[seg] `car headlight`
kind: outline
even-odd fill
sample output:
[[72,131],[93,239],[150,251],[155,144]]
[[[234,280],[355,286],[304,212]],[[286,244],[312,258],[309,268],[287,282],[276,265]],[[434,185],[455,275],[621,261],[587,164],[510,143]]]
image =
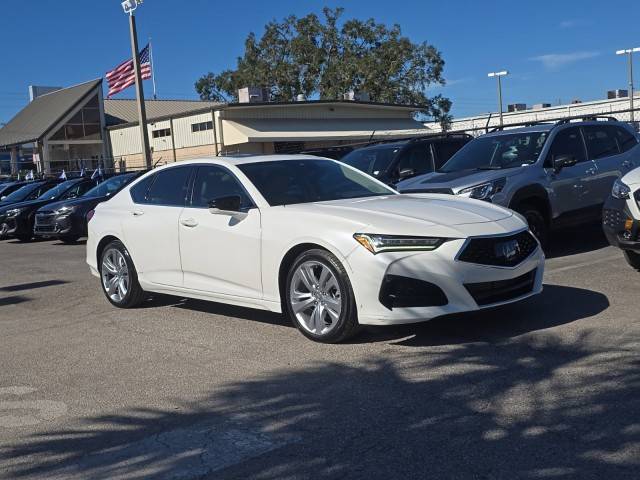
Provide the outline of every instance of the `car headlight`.
[[17,216],[21,213],[23,209],[19,208],[13,208],[15,209],[10,209],[6,211],[6,214],[8,218],[12,218]]
[[447,240],[444,238],[385,235],[362,233],[357,233],[352,237],[365,248],[374,254],[385,252],[398,251],[429,251],[434,250]]
[[493,181],[466,188],[458,192],[457,195],[474,199],[485,200],[502,191],[506,183],[506,178],[500,178]]
[[614,198],[621,199],[630,199],[631,188],[619,179],[618,178],[614,183],[611,194]]
[[59,215],[67,215],[73,212],[77,207],[75,206],[70,206],[72,207],[66,206],[64,206],[54,211],[54,214]]

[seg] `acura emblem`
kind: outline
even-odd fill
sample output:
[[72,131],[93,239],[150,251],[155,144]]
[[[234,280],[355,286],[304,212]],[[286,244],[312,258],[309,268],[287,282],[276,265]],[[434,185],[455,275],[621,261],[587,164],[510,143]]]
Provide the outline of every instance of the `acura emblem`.
[[502,242],[495,245],[495,253],[498,258],[502,258],[509,261],[515,258],[520,252],[520,246],[518,240],[511,240],[509,241]]

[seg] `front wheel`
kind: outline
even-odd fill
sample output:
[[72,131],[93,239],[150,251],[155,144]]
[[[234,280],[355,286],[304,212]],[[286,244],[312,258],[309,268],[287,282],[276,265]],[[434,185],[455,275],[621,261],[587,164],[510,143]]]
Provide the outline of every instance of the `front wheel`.
[[625,250],[624,253],[623,251],[626,260],[629,265],[636,270],[640,271],[640,254],[632,251]]
[[535,207],[525,204],[515,210],[525,218],[531,231],[536,237],[544,249],[548,246],[549,227],[546,219],[542,213]]
[[293,264],[288,273],[285,294],[286,309],[295,326],[307,337],[315,341],[325,343],[338,343],[352,337],[358,330],[357,312],[353,291],[347,274],[344,268],[335,256],[325,250],[316,249],[303,252]]
[[140,304],[144,298],[144,293],[138,281],[137,274],[129,253],[125,246],[119,241],[113,241],[106,246],[102,253],[100,261],[100,275],[103,292],[111,304],[120,308],[132,308]]

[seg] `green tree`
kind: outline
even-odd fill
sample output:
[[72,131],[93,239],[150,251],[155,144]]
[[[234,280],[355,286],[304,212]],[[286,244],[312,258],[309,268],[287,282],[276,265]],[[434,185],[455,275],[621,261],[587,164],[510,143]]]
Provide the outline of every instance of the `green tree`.
[[347,91],[368,92],[373,101],[417,105],[422,113],[436,118],[445,123],[449,120],[450,100],[439,95],[428,98],[426,91],[429,85],[446,83],[442,77],[444,61],[436,48],[426,43],[414,43],[402,34],[400,25],[387,26],[370,19],[364,21],[353,19],[342,21],[343,8],[324,8],[322,21],[315,13],[299,18],[291,15],[280,22],[270,21],[260,39],[251,32],[246,39],[244,56],[238,58],[236,68],[215,74],[210,72],[200,78],[194,85],[202,100],[228,101],[237,97],[237,89],[249,86],[266,86],[272,101],[292,101],[300,93],[307,98],[338,99]]

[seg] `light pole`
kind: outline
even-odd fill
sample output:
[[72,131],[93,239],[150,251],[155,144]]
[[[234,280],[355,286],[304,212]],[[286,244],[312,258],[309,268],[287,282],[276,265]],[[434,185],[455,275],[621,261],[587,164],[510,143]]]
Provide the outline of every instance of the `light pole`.
[[637,48],[617,50],[615,55],[622,55],[626,54],[628,57],[629,90],[630,106],[630,121],[633,126],[634,122],[634,96],[633,73],[633,66],[632,57],[634,52],[640,52],[640,47],[635,47]]
[[501,71],[488,73],[489,78],[493,77],[497,78],[498,102],[499,106],[499,122],[500,126],[503,126],[503,107],[502,96],[501,77],[508,75],[509,72],[505,70]]
[[143,0],[126,0],[122,2],[122,7],[125,13],[129,14],[130,36],[134,68],[136,92],[138,114],[142,145],[143,158],[147,169],[151,169],[152,167],[150,152],[150,148],[147,130],[146,112],[140,65],[136,25],[134,13],[137,7],[143,3]]

